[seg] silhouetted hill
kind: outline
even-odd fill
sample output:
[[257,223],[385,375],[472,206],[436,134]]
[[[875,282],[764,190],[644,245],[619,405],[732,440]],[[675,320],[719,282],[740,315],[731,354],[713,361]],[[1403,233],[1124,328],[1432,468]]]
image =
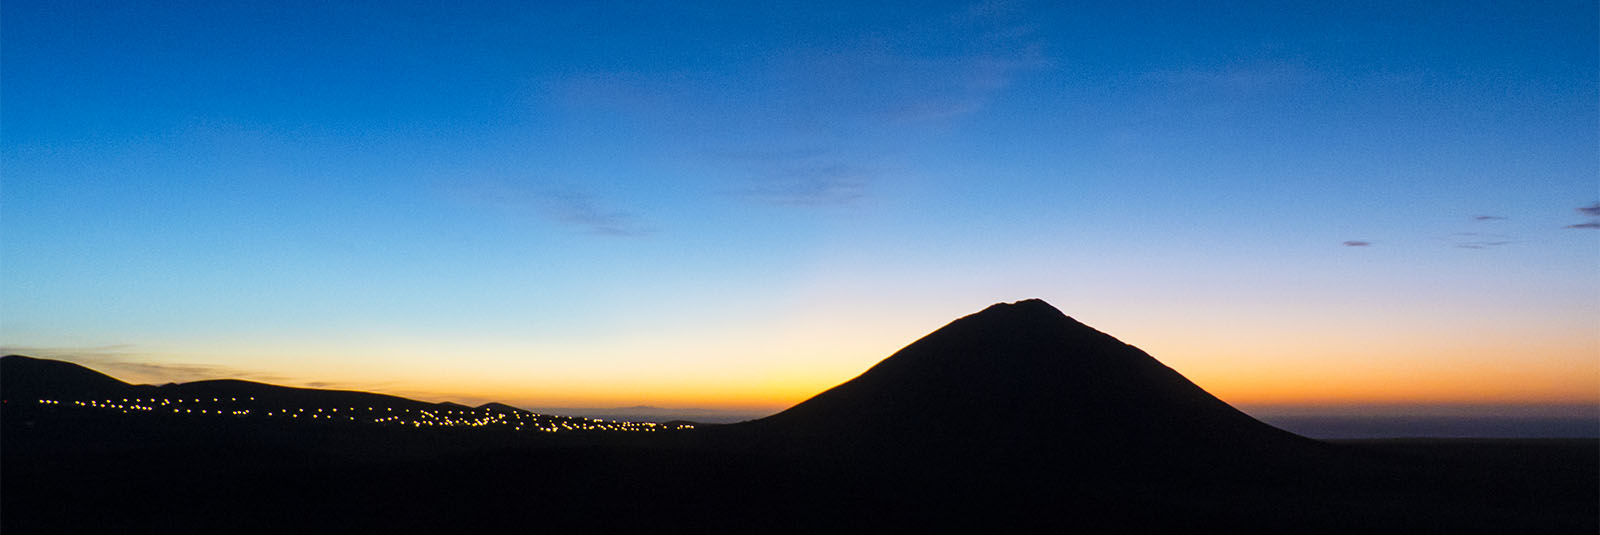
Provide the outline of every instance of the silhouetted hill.
[[0,357],[0,395],[8,399],[31,399],[68,397],[85,399],[107,397],[122,397],[135,386],[74,363],[15,355]]
[[452,403],[434,404],[395,396],[365,392],[290,387],[233,379],[207,380],[184,383],[171,383],[159,386],[130,384],[74,363],[15,355],[0,358],[0,397],[9,400],[34,400],[46,398],[60,400],[104,400],[129,398],[214,399],[253,399],[258,405],[265,404],[301,407],[375,406],[419,408],[467,409],[462,405]]
[[[424,402],[396,396],[368,392],[290,387],[241,380],[223,379],[164,385],[158,388],[157,394],[165,396],[207,398],[254,398],[259,402],[277,403],[287,406],[380,406],[418,408],[441,408],[447,405]],[[451,409],[461,406],[450,404]]]
[[502,403],[496,402],[489,402],[481,405],[475,408],[476,410],[487,411],[507,412],[514,413],[531,413],[531,412]]
[[907,455],[1038,460],[1048,458],[1098,466],[1172,461],[1189,462],[1305,450],[1318,444],[1262,423],[1224,403],[1142,351],[1070,318],[1042,300],[1030,300],[996,305],[953,322],[898,351],[858,377],[773,416],[736,426],[769,446],[792,450],[821,449],[829,452],[893,452],[894,457]]
[[[416,455],[556,440],[553,435],[619,432],[648,433],[677,430],[691,426],[600,420],[581,417],[538,414],[494,402],[477,409],[452,402],[432,403],[368,392],[289,387],[232,379],[208,380],[158,386],[132,385],[75,364],[13,355],[4,359],[4,388],[0,390],[6,420],[28,428],[57,429],[67,433],[89,432],[106,446],[135,447],[158,440],[171,443],[211,440],[224,435],[235,441],[284,444],[334,455]],[[439,443],[408,441],[404,447],[380,433],[404,429],[479,434]],[[323,440],[334,435],[300,433],[332,426],[359,431],[356,440]],[[500,438],[485,439],[480,432],[500,432]]]
[[475,407],[475,409],[484,410],[522,411],[522,410],[503,403],[495,402],[489,402]]

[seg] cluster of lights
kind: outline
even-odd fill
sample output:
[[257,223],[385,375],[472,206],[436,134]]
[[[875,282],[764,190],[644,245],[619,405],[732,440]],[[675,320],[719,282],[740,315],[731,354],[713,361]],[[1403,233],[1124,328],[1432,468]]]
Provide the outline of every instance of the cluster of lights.
[[[228,416],[244,419],[254,414],[261,418],[283,420],[342,421],[373,425],[421,428],[481,428],[490,427],[509,428],[516,431],[558,432],[649,432],[692,429],[690,424],[662,424],[544,415],[531,413],[473,409],[457,410],[439,410],[386,407],[301,407],[279,408],[241,407],[240,403],[255,402],[254,396],[243,399],[237,398],[146,398],[69,401],[69,406],[89,409],[171,413]],[[61,400],[39,399],[39,405],[62,405]]]
[[[70,406],[93,409],[112,410],[119,410],[124,413],[132,411],[152,412],[169,410],[173,413],[194,413],[197,409],[181,407],[186,403],[192,402],[187,399],[143,398],[123,398],[119,399],[91,400],[76,400],[68,402]],[[41,399],[37,402],[42,405],[62,405],[62,400]],[[225,414],[222,410],[213,408],[209,410],[202,408],[197,411],[202,414]],[[226,414],[241,416],[249,414],[250,410],[232,410]],[[202,398],[193,398],[192,403],[205,403]],[[220,398],[211,398],[211,402],[216,403],[221,402]],[[229,402],[238,402],[238,398],[229,398]],[[254,401],[253,396],[246,401]]]

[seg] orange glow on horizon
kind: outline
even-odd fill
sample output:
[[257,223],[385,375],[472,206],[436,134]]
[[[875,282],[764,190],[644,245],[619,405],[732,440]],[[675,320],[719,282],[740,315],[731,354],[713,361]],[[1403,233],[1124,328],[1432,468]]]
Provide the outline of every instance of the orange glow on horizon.
[[[844,314],[827,308],[786,317],[763,318],[750,324],[724,324],[708,331],[662,329],[633,332],[604,339],[457,339],[389,336],[331,341],[299,341],[293,346],[219,341],[182,352],[150,350],[170,364],[134,357],[119,361],[78,359],[68,355],[34,355],[71,360],[129,382],[154,384],[234,377],[284,385],[371,391],[430,401],[452,401],[473,405],[494,401],[529,407],[617,408],[639,406],[776,412],[850,380],[909,343],[949,322],[950,311],[855,310]],[[1133,309],[1077,319],[1144,350],[1213,395],[1233,405],[1341,405],[1379,403],[1460,404],[1600,404],[1600,337],[1578,318],[1567,323],[1422,313],[1409,323],[1393,316],[1264,307],[1214,311],[1202,317],[1178,308]],[[212,375],[162,375],[170,370],[193,370],[195,363],[212,364]]]

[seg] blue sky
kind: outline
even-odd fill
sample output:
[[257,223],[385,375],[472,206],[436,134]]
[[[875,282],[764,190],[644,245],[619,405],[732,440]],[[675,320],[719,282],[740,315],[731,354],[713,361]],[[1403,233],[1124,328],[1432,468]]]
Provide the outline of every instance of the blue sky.
[[[1600,53],[1594,2],[1289,5],[964,3],[863,7],[848,3],[645,5],[165,3],[159,5],[13,1],[0,8],[0,342],[9,350],[98,362],[153,378],[226,374],[456,396],[481,395],[530,403],[689,404],[702,391],[706,405],[777,406],[844,380],[939,324],[993,302],[1042,296],[1070,314],[1144,348],[1227,399],[1296,401],[1226,377],[1311,381],[1332,369],[1369,370],[1307,400],[1396,401],[1379,387],[1466,366],[1480,372],[1415,398],[1590,401],[1600,398],[1600,237],[1579,209],[1600,202]],[[1281,340],[1240,348],[1231,338]]]

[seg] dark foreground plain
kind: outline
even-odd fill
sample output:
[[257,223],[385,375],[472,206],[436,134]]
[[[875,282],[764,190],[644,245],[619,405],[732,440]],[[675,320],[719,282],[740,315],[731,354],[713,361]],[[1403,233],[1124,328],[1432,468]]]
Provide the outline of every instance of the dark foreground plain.
[[[190,533],[895,532],[1048,532],[1103,533],[1193,532],[1270,533],[1595,533],[1600,530],[1600,442],[1593,440],[1452,440],[1312,441],[1266,426],[1224,404],[1137,349],[1078,323],[1038,300],[992,307],[952,323],[895,354],[861,376],[773,417],[727,426],[579,429],[582,423],[514,413],[512,408],[443,406],[369,394],[290,389],[241,382],[135,387],[69,364],[8,357],[0,374],[0,527],[7,533]],[[247,400],[203,418],[175,407],[182,398]],[[455,415],[457,425],[401,424],[382,415],[409,410]],[[111,409],[72,404],[93,398],[116,406],[126,393],[130,399],[168,400],[163,410]],[[267,418],[261,412],[338,407],[363,416]]]

